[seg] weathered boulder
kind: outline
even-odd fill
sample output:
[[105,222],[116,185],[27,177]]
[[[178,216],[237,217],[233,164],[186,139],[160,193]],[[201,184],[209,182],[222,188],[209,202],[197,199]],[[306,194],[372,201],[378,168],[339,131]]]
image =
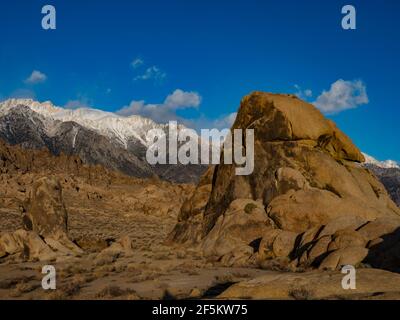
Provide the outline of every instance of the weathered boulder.
[[57,256],[55,254],[50,248],[36,232],[19,229],[13,233],[4,233],[0,234],[0,247],[3,254],[0,257],[0,258],[8,256],[13,255],[22,260],[31,261],[37,260],[44,261],[54,260]]
[[59,258],[79,256],[84,252],[68,238],[60,237],[56,239],[50,238],[41,238],[36,232],[20,229],[12,233],[0,233],[0,259],[8,256],[12,256],[18,260],[29,261],[51,261]]
[[67,226],[68,218],[67,212],[63,201],[61,185],[57,179],[49,177],[44,177],[37,180],[33,185],[28,197],[23,206],[23,215],[22,219],[25,230],[18,230],[13,233],[6,233],[0,234],[0,258],[8,256],[16,256],[20,259],[30,261],[34,260],[47,261],[57,259],[60,257],[77,256],[81,255],[84,251],[69,239]]
[[58,253],[57,254],[78,256],[83,254],[84,252],[80,247],[70,240],[66,234],[60,234],[55,237],[57,238],[49,237],[44,238],[45,243],[54,251]]
[[[346,264],[350,264],[357,266],[361,263],[368,254],[367,241],[361,234],[354,229],[350,227],[351,223],[343,224],[339,221],[332,220],[328,226],[320,226],[310,229],[303,233],[299,234],[279,229],[268,230],[262,240],[260,244],[257,258],[260,265],[265,266],[264,260],[288,257],[287,264],[291,266],[299,267],[303,268],[316,267],[323,269],[339,269]],[[342,229],[339,228],[340,225],[349,227]]]
[[[233,255],[238,259],[245,260],[250,258],[254,251],[252,246],[254,242],[259,242],[266,231],[271,228],[271,222],[267,215],[261,202],[248,199],[235,199],[230,205],[224,215],[220,216],[215,226],[202,243],[202,249],[205,257],[212,258],[216,260],[227,255]],[[233,259],[228,259],[233,264]]]
[[342,248],[338,249],[329,254],[322,262],[319,267],[319,269],[326,269],[333,270],[340,269],[346,265],[350,265],[358,268],[359,263],[364,260],[368,253],[368,249],[360,246],[349,246]]
[[322,229],[318,235],[318,237],[324,237],[322,236],[332,235],[338,231],[346,229],[351,229],[356,230],[367,223],[367,221],[356,216],[343,216],[330,221],[329,223],[322,227]]
[[321,261],[327,254],[329,250],[329,246],[331,242],[331,237],[329,236],[321,236],[315,243],[308,251],[304,251],[299,261],[300,265],[309,266],[318,265]]
[[261,261],[269,259],[275,258],[276,256],[274,252],[274,242],[278,235],[283,231],[279,229],[269,229],[271,230],[267,230],[263,236],[260,243],[258,250],[258,259]]
[[14,232],[13,236],[18,245],[21,250],[22,258],[29,260],[36,260],[45,261],[54,260],[56,257],[56,255],[37,233],[32,231],[28,231],[20,229]]
[[113,262],[117,259],[122,256],[129,256],[133,254],[133,246],[131,238],[128,236],[124,236],[114,242],[108,247],[101,251],[96,257],[95,262],[97,265],[101,265],[108,264]]
[[23,220],[25,229],[34,231],[43,237],[57,237],[58,235],[67,234],[67,229],[68,215],[63,201],[61,184],[56,178],[48,177],[44,177],[39,179],[34,183],[30,192],[28,201],[24,204],[24,213]]
[[315,107],[292,96],[256,92],[243,99],[235,122],[232,129],[254,129],[255,139],[254,151],[255,155],[254,172],[248,176],[235,176],[235,165],[225,164],[218,165],[215,170],[212,192],[204,214],[203,235],[204,237],[214,225],[216,220],[227,208],[230,202],[237,198],[245,198],[262,199],[268,214],[280,228],[295,232],[302,232],[316,225],[327,224],[330,220],[342,216],[357,216],[366,220],[372,220],[384,216],[400,215],[400,211],[390,199],[383,187],[369,172],[358,164],[364,160],[362,155],[346,136],[330,121],[326,119]]
[[178,221],[183,221],[202,213],[207,205],[208,199],[211,192],[212,186],[211,184],[205,184],[207,185],[202,185],[198,187],[191,197],[187,200],[186,200],[182,206],[180,213],[178,217]]
[[345,248],[350,246],[365,247],[367,243],[367,242],[363,236],[358,232],[354,230],[350,229],[343,229],[343,230],[336,231],[334,235],[332,235],[332,239],[328,247],[328,251],[332,251]]
[[282,231],[282,232],[278,234],[273,243],[273,252],[276,258],[277,257],[288,257],[293,250],[295,246],[296,240],[298,235],[296,233],[289,231]]
[[201,237],[203,214],[210,196],[212,188],[212,181],[215,168],[214,166],[210,166],[202,176],[195,191],[187,197],[180,210],[178,217],[178,222],[173,230],[168,237],[167,243],[175,242],[182,243],[188,243],[192,244],[200,241]]
[[12,254],[17,253],[20,249],[20,248],[17,242],[12,233],[7,233],[9,232],[5,233],[1,233],[0,236],[0,247],[4,253],[3,256],[4,256],[7,254]]
[[400,299],[400,275],[398,274],[376,269],[358,269],[356,273],[356,288],[352,290],[345,290],[342,285],[344,274],[338,271],[323,271],[316,270],[303,273],[282,272],[280,273],[270,273],[250,280],[237,283],[230,287],[217,297],[221,299],[286,299],[291,300],[296,299],[301,300],[324,299],[366,299],[375,297],[380,294],[383,298],[387,295],[392,298]]
[[397,219],[387,218],[382,218],[380,219],[376,219],[375,221],[368,223],[361,227],[358,231],[366,240],[372,240],[380,237],[386,235],[390,234],[394,232],[398,229],[400,228],[400,223]]
[[[292,95],[255,92],[243,98],[237,117],[231,129],[254,129],[254,172],[247,176],[236,176],[236,164],[221,164],[209,169],[207,179],[200,184],[194,194],[182,208],[177,224],[169,239],[181,243],[200,243],[205,255],[219,261],[236,250],[236,256],[251,254],[250,246],[254,252],[247,260],[261,262],[266,259],[279,259],[287,257],[299,265],[317,267],[329,257],[339,257],[335,267],[343,261],[349,261],[347,254],[349,246],[359,248],[353,260],[358,264],[363,257],[369,241],[380,238],[382,231],[390,233],[395,225],[400,223],[400,210],[390,198],[382,185],[370,171],[361,166],[364,157],[351,140],[313,106]],[[256,201],[261,219],[244,219],[245,213],[232,215],[232,206],[244,199]],[[390,221],[391,228],[384,223],[368,226],[375,221]],[[236,264],[233,258],[229,258],[230,263]],[[223,149],[221,159],[225,158]],[[242,265],[244,259],[238,259]]]

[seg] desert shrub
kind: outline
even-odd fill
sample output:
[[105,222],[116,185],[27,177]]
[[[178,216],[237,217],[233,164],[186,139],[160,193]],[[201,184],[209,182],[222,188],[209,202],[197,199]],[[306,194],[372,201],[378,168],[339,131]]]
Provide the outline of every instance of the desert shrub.
[[304,288],[295,288],[291,290],[288,293],[290,297],[294,298],[296,300],[308,300],[312,299],[312,292]]
[[123,289],[119,287],[114,285],[111,285],[104,288],[97,294],[97,298],[115,298],[123,296],[128,296],[131,298],[136,295],[135,291],[131,289]]
[[254,209],[258,207],[253,203],[249,203],[245,206],[244,210],[247,214],[251,214]]

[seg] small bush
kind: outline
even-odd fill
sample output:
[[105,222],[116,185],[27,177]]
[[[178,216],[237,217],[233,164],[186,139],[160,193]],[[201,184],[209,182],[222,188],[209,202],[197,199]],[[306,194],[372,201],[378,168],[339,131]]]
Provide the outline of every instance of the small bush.
[[129,296],[131,300],[135,295],[136,297],[135,291],[130,289],[121,289],[120,287],[116,286],[108,286],[104,288],[97,294],[98,299],[99,298],[115,298],[123,296]]
[[247,214],[251,214],[254,209],[258,207],[253,203],[249,203],[245,206],[244,210]]
[[312,293],[308,290],[304,288],[296,288],[289,291],[289,296],[295,299],[296,300],[308,300],[312,299]]

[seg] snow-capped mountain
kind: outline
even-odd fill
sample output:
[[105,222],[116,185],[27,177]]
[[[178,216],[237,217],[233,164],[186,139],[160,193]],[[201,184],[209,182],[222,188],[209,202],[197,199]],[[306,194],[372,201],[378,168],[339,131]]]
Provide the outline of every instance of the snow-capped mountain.
[[395,161],[391,160],[380,161],[371,156],[367,154],[363,153],[363,154],[365,158],[365,163],[374,165],[381,168],[387,168],[385,169],[394,168],[400,169],[400,164]]
[[366,154],[363,154],[366,160],[363,166],[367,168],[372,171],[385,187],[391,197],[398,206],[400,206],[400,166],[397,162],[392,160],[380,161]]
[[[11,144],[19,144],[27,148],[46,148],[56,155],[61,153],[78,155],[84,162],[92,164],[100,164],[112,169],[121,171],[127,174],[140,177],[147,177],[156,175],[167,180],[182,182],[196,181],[204,170],[204,166],[192,165],[185,166],[177,165],[160,165],[150,166],[144,157],[149,144],[146,139],[147,132],[151,129],[162,129],[165,133],[168,129],[168,124],[159,124],[149,119],[139,116],[124,117],[113,113],[95,109],[86,108],[71,110],[56,106],[50,102],[41,103],[30,99],[10,99],[0,103],[0,138]],[[179,124],[178,131],[186,127]]]
[[128,117],[120,116],[114,113],[102,111],[102,110],[87,108],[73,109],[67,109],[56,106],[49,101],[41,103],[30,99],[10,99],[0,104],[0,115],[8,112],[13,108],[19,105],[24,105],[46,118],[63,122],[75,122],[88,129],[93,130],[103,135],[116,140],[127,148],[128,141],[132,138],[139,140],[142,144],[147,145],[146,134],[150,129],[166,129],[167,125],[157,123],[150,119],[135,115]]

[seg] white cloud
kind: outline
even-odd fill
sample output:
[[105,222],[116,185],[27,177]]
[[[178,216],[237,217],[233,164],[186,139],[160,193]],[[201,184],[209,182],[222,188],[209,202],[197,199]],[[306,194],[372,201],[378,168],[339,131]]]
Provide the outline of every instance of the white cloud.
[[313,90],[307,89],[305,90],[304,91],[304,95],[307,97],[312,97],[313,94],[312,91]]
[[189,92],[178,89],[171,94],[167,96],[163,103],[157,104],[146,104],[145,101],[132,101],[129,105],[124,107],[117,112],[117,114],[125,116],[136,115],[140,115],[145,117],[150,118],[157,122],[161,122],[163,123],[172,120],[182,119],[175,113],[179,109],[198,108],[201,102],[201,97],[198,93],[194,92]]
[[220,130],[230,128],[235,120],[237,115],[236,112],[221,116],[215,119],[211,119],[201,115],[197,118],[188,119],[182,117],[177,114],[177,110],[188,109],[197,109],[201,103],[202,99],[200,95],[196,92],[190,92],[177,89],[174,92],[167,96],[163,103],[157,104],[148,104],[143,101],[132,101],[129,105],[124,107],[115,113],[123,116],[140,115],[144,117],[149,118],[159,123],[165,123],[172,120],[175,120],[187,127],[195,129],[198,133],[202,129],[210,129],[215,128]]
[[34,70],[31,74],[25,81],[25,83],[30,84],[34,84],[41,83],[45,81],[46,81],[47,77],[44,73],[40,72],[41,71]]
[[297,91],[296,90],[295,95],[301,99],[306,100],[308,98],[312,97],[313,93],[311,89],[307,89],[303,90],[299,85],[295,84],[294,86]]
[[165,79],[166,75],[166,73],[162,71],[156,66],[152,66],[148,68],[147,68],[143,74],[135,77],[134,79],[135,81],[142,80],[154,80],[159,81]]
[[138,68],[144,64],[144,62],[141,58],[137,58],[133,60],[131,64],[131,65],[134,69]]
[[180,89],[176,89],[172,94],[168,95],[164,102],[165,105],[170,108],[175,109],[185,108],[189,106],[189,107],[193,107],[196,108],[200,105],[201,101],[201,97],[198,93],[194,92],[186,92]]
[[329,91],[323,91],[321,95],[312,103],[323,112],[328,114],[332,114],[340,112],[344,110],[356,108],[361,105],[369,103],[365,84],[360,80],[347,81],[340,79],[332,84]]

